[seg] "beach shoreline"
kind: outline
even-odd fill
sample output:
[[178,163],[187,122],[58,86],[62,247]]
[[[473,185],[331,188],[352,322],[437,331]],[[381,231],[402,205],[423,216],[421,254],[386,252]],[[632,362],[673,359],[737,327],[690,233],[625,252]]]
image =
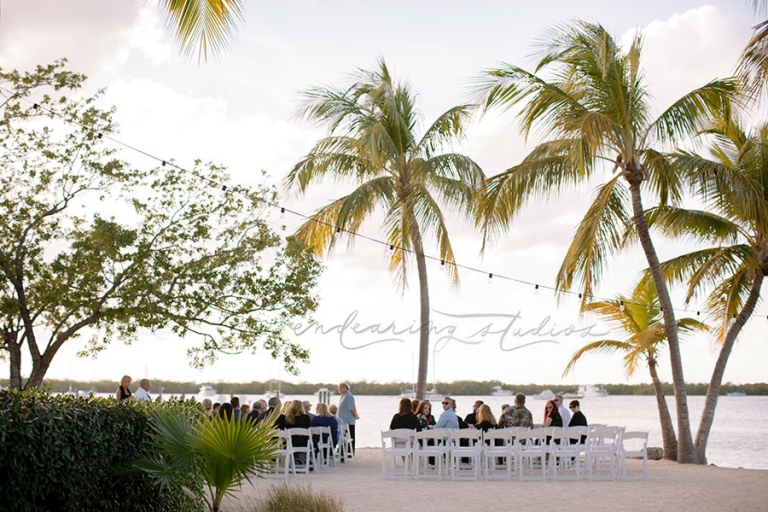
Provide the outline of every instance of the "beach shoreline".
[[[502,510],[531,511],[551,508],[551,503],[557,503],[559,508],[573,512],[655,510],[696,511],[704,510],[738,512],[764,511],[768,505],[768,471],[762,470],[696,465],[683,465],[668,461],[649,461],[649,480],[624,482],[621,478],[611,482],[564,481],[527,482],[499,480],[483,481],[383,480],[381,472],[381,448],[359,448],[355,458],[342,466],[323,469],[315,473],[288,477],[289,483],[310,486],[315,491],[343,497],[346,512],[395,511],[417,506],[426,510],[457,511],[495,511]],[[255,479],[236,494],[243,504],[258,499],[268,489],[285,481],[281,479]],[[631,465],[639,465],[640,461],[632,460]]]

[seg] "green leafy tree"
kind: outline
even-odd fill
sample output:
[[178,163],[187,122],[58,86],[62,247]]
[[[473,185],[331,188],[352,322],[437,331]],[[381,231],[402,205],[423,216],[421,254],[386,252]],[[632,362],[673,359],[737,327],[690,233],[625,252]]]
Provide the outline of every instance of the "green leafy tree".
[[160,0],[160,8],[165,14],[168,26],[176,35],[183,54],[189,58],[197,52],[198,61],[207,60],[209,53],[214,56],[220,55],[223,51],[227,49],[236,32],[237,23],[243,19],[244,0]]
[[717,328],[716,337],[720,349],[709,385],[695,443],[696,454],[700,463],[706,463],[706,446],[713,422],[728,358],[741,331],[755,310],[768,269],[768,124],[763,123],[749,132],[735,116],[726,116],[703,133],[712,140],[708,157],[690,152],[680,152],[674,158],[674,165],[695,184],[697,195],[705,201],[707,209],[703,211],[664,207],[653,209],[648,213],[649,225],[672,237],[682,236],[706,244],[706,248],[663,262],[662,267],[666,278],[674,283],[685,283],[688,288],[685,302],[706,293],[706,308]]
[[[295,241],[283,239],[267,225],[265,208],[276,199],[274,190],[231,187],[224,193],[209,184],[228,180],[223,168],[198,164],[193,172],[183,172],[169,165],[145,171],[129,168],[103,140],[112,130],[111,112],[95,108],[96,97],[74,100],[66,97],[81,85],[85,77],[63,70],[63,61],[28,73],[0,72],[0,94],[4,95],[0,140],[0,297],[0,355],[9,360],[11,388],[39,387],[57,352],[67,341],[85,334],[89,339],[84,352],[96,354],[114,338],[130,341],[142,332],[169,329],[180,337],[201,340],[188,351],[198,367],[213,361],[218,353],[254,350],[261,344],[294,372],[296,362],[308,359],[308,352],[282,336],[286,326],[316,309],[316,300],[312,293],[320,267],[307,248]],[[22,377],[21,350],[26,347],[31,358],[32,370],[25,383]]]
[[[642,279],[630,296],[619,295],[616,299],[588,303],[583,307],[583,311],[593,313],[608,323],[613,331],[620,331],[630,336],[623,340],[608,339],[595,341],[587,344],[575,352],[563,372],[563,376],[567,375],[584,355],[590,353],[623,353],[624,370],[627,376],[633,376],[643,361],[647,364],[650,374],[658,408],[664,447],[664,458],[677,461],[677,442],[673,424],[657,369],[659,354],[667,339],[667,332],[664,326],[659,304],[652,281]],[[677,319],[678,333],[709,330],[705,324],[691,318]]]
[[487,181],[480,209],[479,221],[487,238],[497,237],[510,226],[514,217],[531,197],[551,198],[574,186],[586,183],[606,173],[605,164],[612,165],[614,173],[598,188],[596,197],[578,227],[556,279],[556,290],[567,290],[578,285],[586,302],[592,294],[610,257],[622,248],[625,225],[633,225],[648,263],[662,309],[669,347],[676,402],[679,440],[678,461],[682,463],[696,462],[691,432],[684,377],[674,310],[644,214],[641,186],[662,204],[677,202],[683,194],[682,181],[663,156],[663,146],[696,133],[707,121],[726,108],[734,87],[731,80],[716,80],[683,96],[653,119],[640,63],[642,40],[637,35],[627,49],[622,49],[601,25],[577,21],[555,28],[542,39],[542,56],[533,73],[512,64],[488,71],[477,83],[480,103],[487,109],[520,106],[518,114],[525,136],[535,129],[547,135],[547,140],[536,146],[521,163]]
[[[235,496],[234,491],[251,477],[258,477],[275,455],[278,448],[275,438],[275,429],[272,421],[253,422],[231,418],[196,419],[177,411],[156,409],[150,413],[152,427],[150,456],[134,461],[132,466],[145,472],[160,486],[168,489],[181,487],[205,503],[211,512],[220,512],[223,498]],[[189,480],[196,482],[203,481],[202,492],[195,493],[188,485]]]
[[316,88],[305,92],[306,103],[301,110],[303,117],[328,128],[328,135],[316,143],[308,155],[295,165],[285,180],[286,186],[296,188],[302,195],[311,184],[328,180],[350,183],[357,186],[352,192],[319,209],[297,232],[296,236],[323,254],[334,246],[336,232],[357,232],[364,221],[376,211],[383,211],[387,242],[397,249],[390,252],[390,270],[395,272],[403,289],[407,286],[408,267],[415,258],[419,283],[420,307],[419,363],[416,394],[420,399],[425,396],[428,366],[430,311],[424,237],[431,235],[437,239],[439,256],[454,283],[459,280],[452,247],[441,206],[460,212],[471,212],[477,188],[485,177],[478,165],[467,156],[454,153],[440,153],[443,147],[462,136],[473,109],[466,105],[457,106],[440,115],[421,137],[417,136],[420,114],[416,107],[414,95],[408,86],[394,81],[382,60],[375,71],[359,70],[352,85],[347,88]]

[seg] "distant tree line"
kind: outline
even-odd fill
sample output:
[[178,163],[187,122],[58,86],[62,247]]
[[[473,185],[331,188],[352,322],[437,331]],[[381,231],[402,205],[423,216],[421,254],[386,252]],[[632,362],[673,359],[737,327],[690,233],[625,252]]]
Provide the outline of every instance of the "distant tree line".
[[[493,386],[500,386],[516,393],[521,392],[529,396],[549,389],[555,392],[573,393],[577,391],[578,385],[545,384],[516,384],[497,381],[477,381],[464,380],[438,384],[439,392],[448,395],[489,395]],[[118,388],[118,382],[109,380],[89,381],[46,379],[43,385],[53,393],[83,390],[99,393],[112,393]],[[211,383],[220,395],[259,395],[271,389],[278,390],[278,381],[254,381],[245,383]],[[403,382],[380,383],[363,381],[358,382],[349,382],[354,395],[400,395],[404,390],[412,388],[412,384]],[[152,392],[176,395],[196,395],[199,391],[201,383],[190,381],[185,382],[157,380],[152,379]],[[279,386],[282,393],[288,395],[303,395],[312,394],[322,387],[326,387],[335,393],[338,383],[301,383],[281,382]],[[600,384],[612,395],[654,395],[653,384]],[[725,382],[720,390],[722,395],[735,391],[740,391],[750,395],[768,395],[768,383],[734,384]],[[687,383],[686,390],[688,395],[707,395],[708,383]],[[672,395],[672,382],[662,383],[665,394]],[[1,387],[8,387],[9,383],[8,379],[1,379],[0,383]]]

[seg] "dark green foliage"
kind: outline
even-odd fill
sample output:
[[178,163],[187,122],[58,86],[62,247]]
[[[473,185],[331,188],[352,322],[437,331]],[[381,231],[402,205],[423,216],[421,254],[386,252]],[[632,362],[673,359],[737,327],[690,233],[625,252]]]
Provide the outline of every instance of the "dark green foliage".
[[142,511],[169,511],[180,512],[201,510],[199,506],[179,490],[159,490],[145,475],[127,473],[125,469],[132,460],[146,453],[148,437],[148,411],[153,408],[195,408],[201,416],[203,411],[194,403],[167,402],[162,404],[137,401],[119,403],[113,399],[87,399],[52,395],[36,390],[22,391],[0,391],[0,480],[3,491],[3,511]]

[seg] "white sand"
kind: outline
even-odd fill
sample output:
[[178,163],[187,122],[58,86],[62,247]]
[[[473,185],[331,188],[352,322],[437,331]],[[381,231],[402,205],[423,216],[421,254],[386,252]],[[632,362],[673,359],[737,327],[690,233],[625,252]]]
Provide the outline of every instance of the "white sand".
[[[612,482],[556,482],[550,479],[545,482],[521,482],[517,480],[469,481],[383,480],[381,473],[381,449],[358,449],[356,458],[336,468],[331,467],[309,475],[290,476],[289,481],[344,498],[346,512],[369,512],[374,511],[401,512],[418,509],[429,511],[469,511],[473,512],[536,511],[586,512],[601,511],[733,511],[768,511],[768,471],[725,468],[710,466],[682,465],[666,461],[649,461],[650,477],[648,481],[624,482],[620,478]],[[238,493],[245,502],[258,498],[265,489],[284,480],[258,479]]]

